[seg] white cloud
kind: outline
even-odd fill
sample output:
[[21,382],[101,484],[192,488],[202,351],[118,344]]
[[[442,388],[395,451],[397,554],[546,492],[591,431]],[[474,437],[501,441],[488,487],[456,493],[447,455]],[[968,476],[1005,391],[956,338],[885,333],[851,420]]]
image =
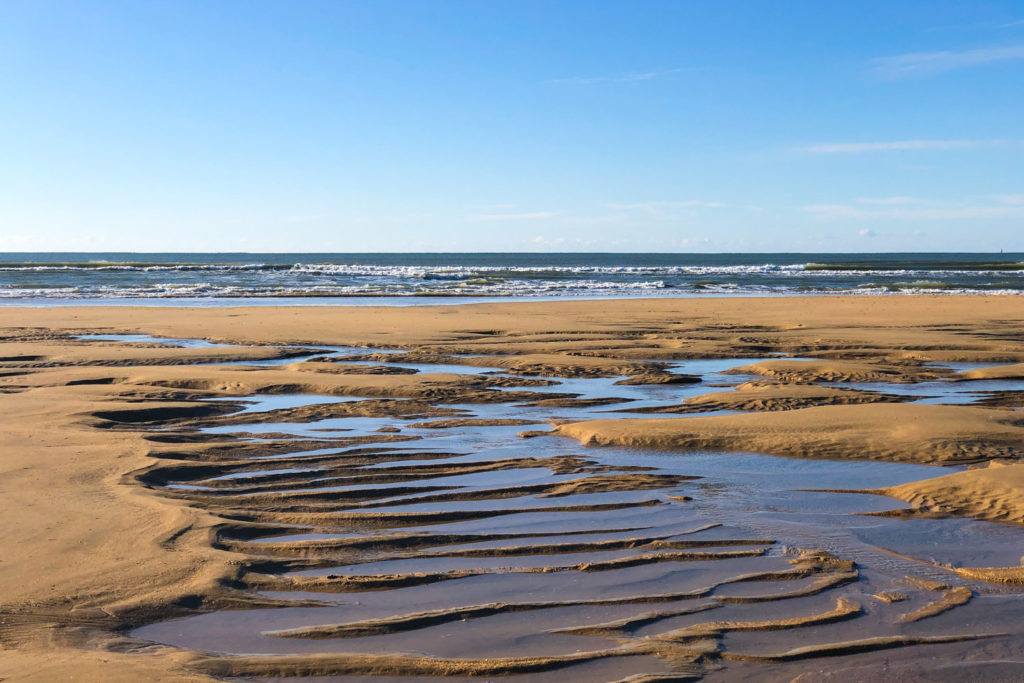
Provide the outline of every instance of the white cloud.
[[1002,204],[1017,205],[1024,205],[1024,194],[995,194],[993,195],[989,195],[989,198]]
[[918,52],[875,59],[871,63],[873,72],[887,78],[899,78],[933,74],[951,70],[1009,60],[1024,58],[1024,45],[1009,46],[960,51]]
[[628,218],[625,214],[620,213],[616,214],[590,215],[575,215],[565,216],[561,222],[572,225],[590,225],[614,223],[620,222]]
[[869,229],[862,229],[857,233],[862,237],[869,238],[873,238],[878,237],[878,233],[873,230]]
[[875,198],[867,197],[858,198],[858,203],[872,205],[892,206],[893,205],[903,205],[917,203],[924,201],[920,199],[908,196],[895,196],[891,197],[879,197]]
[[[37,233],[28,233],[10,234],[0,234],[0,251],[52,251],[54,244],[53,239],[43,234]],[[60,243],[68,251],[101,251],[105,247],[110,248],[111,245],[118,245],[122,242],[106,234],[78,234],[61,236]]]
[[15,247],[23,248],[36,242],[30,235],[24,234],[0,234],[0,247],[8,248]]
[[498,213],[475,215],[470,218],[474,221],[511,221],[534,220],[540,220],[553,218],[559,215],[557,212],[542,211],[536,212],[510,213]]
[[856,153],[880,151],[935,150],[961,149],[998,146],[1016,142],[1012,141],[995,139],[989,140],[971,140],[965,139],[955,140],[918,139],[914,140],[879,141],[875,142],[847,142],[818,144],[802,147],[796,151],[825,154],[844,153]]
[[1015,217],[1024,217],[1024,205],[993,205],[971,204],[933,203],[927,206],[909,208],[901,206],[891,206],[883,208],[868,208],[847,204],[824,204],[802,206],[802,210],[819,218],[833,220],[856,219],[861,220],[884,219],[915,221],[936,221]]
[[651,81],[666,76],[672,75],[684,71],[681,67],[663,70],[624,74],[612,76],[571,77],[567,78],[549,79],[546,83],[557,84],[586,85],[601,83],[617,83]]
[[711,244],[712,240],[707,237],[696,237],[692,238],[683,238],[678,241],[678,245],[683,248],[691,248],[707,246]]
[[719,208],[724,206],[722,202],[691,199],[692,200],[657,201],[634,203],[612,203],[607,205],[609,209],[623,211],[642,211],[653,214],[657,214],[666,210],[688,208]]
[[830,218],[841,218],[854,217],[863,212],[862,210],[850,205],[834,204],[818,204],[816,205],[807,205],[800,208],[805,212],[810,213],[819,217]]

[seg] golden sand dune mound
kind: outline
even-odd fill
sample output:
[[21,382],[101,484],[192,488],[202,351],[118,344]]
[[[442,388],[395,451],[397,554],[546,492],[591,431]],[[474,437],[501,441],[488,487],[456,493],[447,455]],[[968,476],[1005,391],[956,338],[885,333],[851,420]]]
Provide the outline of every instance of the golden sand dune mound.
[[846,459],[870,459],[900,462],[935,463],[975,462],[981,460],[1024,456],[1024,415],[1016,411],[959,406],[907,404],[867,404],[817,407],[773,413],[685,418],[598,420],[559,425],[553,434],[574,438],[589,446],[612,445],[637,448],[738,450],[793,457]]
[[627,405],[625,410],[642,413],[697,413],[717,411],[778,411],[824,405],[845,405],[865,403],[891,403],[907,401],[917,397],[887,394],[880,392],[828,387],[811,384],[785,384],[762,382],[748,382],[736,386],[731,390],[705,394],[685,399],[681,404],[630,409]]
[[960,378],[971,380],[996,379],[1024,379],[1024,363],[1016,363],[1016,364],[974,369],[960,374]]
[[995,465],[984,469],[975,469],[889,488],[881,489],[881,493],[909,502],[915,509],[925,512],[948,514],[961,514],[992,521],[1024,523],[1024,464]]
[[890,365],[869,362],[845,360],[769,360],[734,368],[726,371],[731,374],[751,374],[764,376],[787,382],[914,382],[938,378],[938,373],[914,367],[898,367]]

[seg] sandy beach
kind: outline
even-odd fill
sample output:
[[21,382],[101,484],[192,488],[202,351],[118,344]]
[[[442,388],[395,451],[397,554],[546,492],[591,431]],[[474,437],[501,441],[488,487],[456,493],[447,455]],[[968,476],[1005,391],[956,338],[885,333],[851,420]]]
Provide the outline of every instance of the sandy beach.
[[[0,680],[216,680],[232,677],[354,676],[555,680],[878,680],[1012,680],[1024,677],[1024,629],[1018,622],[1024,590],[1024,307],[1017,296],[828,297],[604,300],[399,307],[346,306],[199,308],[68,306],[0,309]],[[94,335],[145,335],[129,340]]]

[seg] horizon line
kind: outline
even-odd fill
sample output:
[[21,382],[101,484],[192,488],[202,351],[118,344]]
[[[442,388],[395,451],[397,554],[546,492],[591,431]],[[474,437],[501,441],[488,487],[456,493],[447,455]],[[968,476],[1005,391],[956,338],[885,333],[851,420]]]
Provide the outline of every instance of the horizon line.
[[909,251],[708,251],[516,251],[305,251],[46,251],[0,251],[0,257],[8,255],[87,254],[213,255],[412,255],[436,254],[441,255],[651,255],[743,255],[817,254],[821,255],[838,254],[848,255],[853,254],[881,255],[894,254],[954,254],[1003,255],[1024,254],[1024,249],[1018,251],[959,251],[937,250]]

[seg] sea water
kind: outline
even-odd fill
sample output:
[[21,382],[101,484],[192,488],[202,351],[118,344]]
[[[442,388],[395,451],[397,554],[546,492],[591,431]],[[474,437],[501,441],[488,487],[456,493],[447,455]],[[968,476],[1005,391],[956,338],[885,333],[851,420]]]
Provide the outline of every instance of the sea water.
[[311,304],[338,303],[397,304],[462,303],[468,300],[551,299],[594,297],[940,293],[1024,294],[1024,254],[894,254],[597,254],[457,253],[347,254],[339,253],[261,254],[0,253],[0,302],[9,305],[50,305],[64,303],[126,303],[222,305],[270,303]]

